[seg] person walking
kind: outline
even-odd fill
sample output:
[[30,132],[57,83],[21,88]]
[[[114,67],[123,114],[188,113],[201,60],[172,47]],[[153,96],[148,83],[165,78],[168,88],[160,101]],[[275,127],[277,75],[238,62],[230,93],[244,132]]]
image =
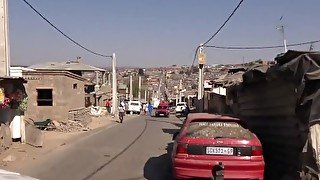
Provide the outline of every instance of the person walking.
[[118,107],[119,113],[119,117],[120,123],[122,123],[124,118],[125,108],[125,106],[124,102],[121,102],[119,105],[119,109]]
[[143,104],[142,107],[143,114],[146,115],[146,112],[147,104]]
[[152,116],[152,112],[153,108],[152,104],[149,102],[148,104],[148,108],[147,106],[148,110],[149,116]]
[[107,99],[105,103],[105,107],[106,107],[108,113],[110,114],[111,112],[111,99]]

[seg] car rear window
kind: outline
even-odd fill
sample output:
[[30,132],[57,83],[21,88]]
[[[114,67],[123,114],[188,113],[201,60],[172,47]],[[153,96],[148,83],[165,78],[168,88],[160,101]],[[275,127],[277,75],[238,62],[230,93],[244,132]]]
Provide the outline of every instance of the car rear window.
[[185,104],[183,103],[178,103],[177,106],[185,106]]
[[253,138],[253,134],[247,129],[246,129],[236,122],[227,122],[223,121],[219,122],[205,121],[199,121],[194,122],[191,122],[188,127],[186,136],[188,137],[201,138],[226,138],[247,139],[251,139]]
[[131,103],[131,105],[135,106],[139,106],[139,103]]
[[167,109],[167,106],[158,106],[158,109]]

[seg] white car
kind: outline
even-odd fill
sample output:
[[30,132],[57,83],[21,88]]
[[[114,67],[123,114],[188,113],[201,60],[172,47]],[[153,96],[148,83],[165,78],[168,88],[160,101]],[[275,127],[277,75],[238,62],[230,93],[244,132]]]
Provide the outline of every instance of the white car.
[[130,101],[129,100],[128,105],[127,113],[132,113],[130,112],[140,114],[141,112],[142,105],[140,101]]
[[17,180],[38,180],[38,179],[27,176],[22,175],[18,173],[8,171],[1,169],[0,170],[0,179],[4,179]]
[[175,109],[175,112],[179,114],[183,112],[186,108],[187,104],[186,102],[181,102],[177,103],[177,105]]

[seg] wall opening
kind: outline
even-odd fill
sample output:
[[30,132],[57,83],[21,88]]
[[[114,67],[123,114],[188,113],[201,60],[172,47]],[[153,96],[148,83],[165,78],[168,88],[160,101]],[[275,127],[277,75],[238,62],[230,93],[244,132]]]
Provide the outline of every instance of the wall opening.
[[76,83],[74,84],[73,85],[73,89],[77,89],[77,83]]
[[37,102],[38,106],[53,106],[53,102],[52,89],[37,89]]

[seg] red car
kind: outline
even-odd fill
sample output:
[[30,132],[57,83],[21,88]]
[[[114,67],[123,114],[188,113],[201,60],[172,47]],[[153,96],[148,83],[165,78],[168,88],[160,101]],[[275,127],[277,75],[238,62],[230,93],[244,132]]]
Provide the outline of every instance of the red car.
[[169,103],[165,102],[161,102],[157,108],[155,112],[155,116],[158,117],[160,116],[169,117],[170,115]]
[[174,178],[178,179],[201,178],[211,178],[214,176],[222,176],[226,179],[257,179],[262,180],[264,173],[264,166],[265,166],[261,144],[257,136],[244,127],[246,127],[245,122],[237,118],[226,116],[203,113],[195,113],[189,115],[179,133],[174,135],[175,140],[172,153],[173,173]]

